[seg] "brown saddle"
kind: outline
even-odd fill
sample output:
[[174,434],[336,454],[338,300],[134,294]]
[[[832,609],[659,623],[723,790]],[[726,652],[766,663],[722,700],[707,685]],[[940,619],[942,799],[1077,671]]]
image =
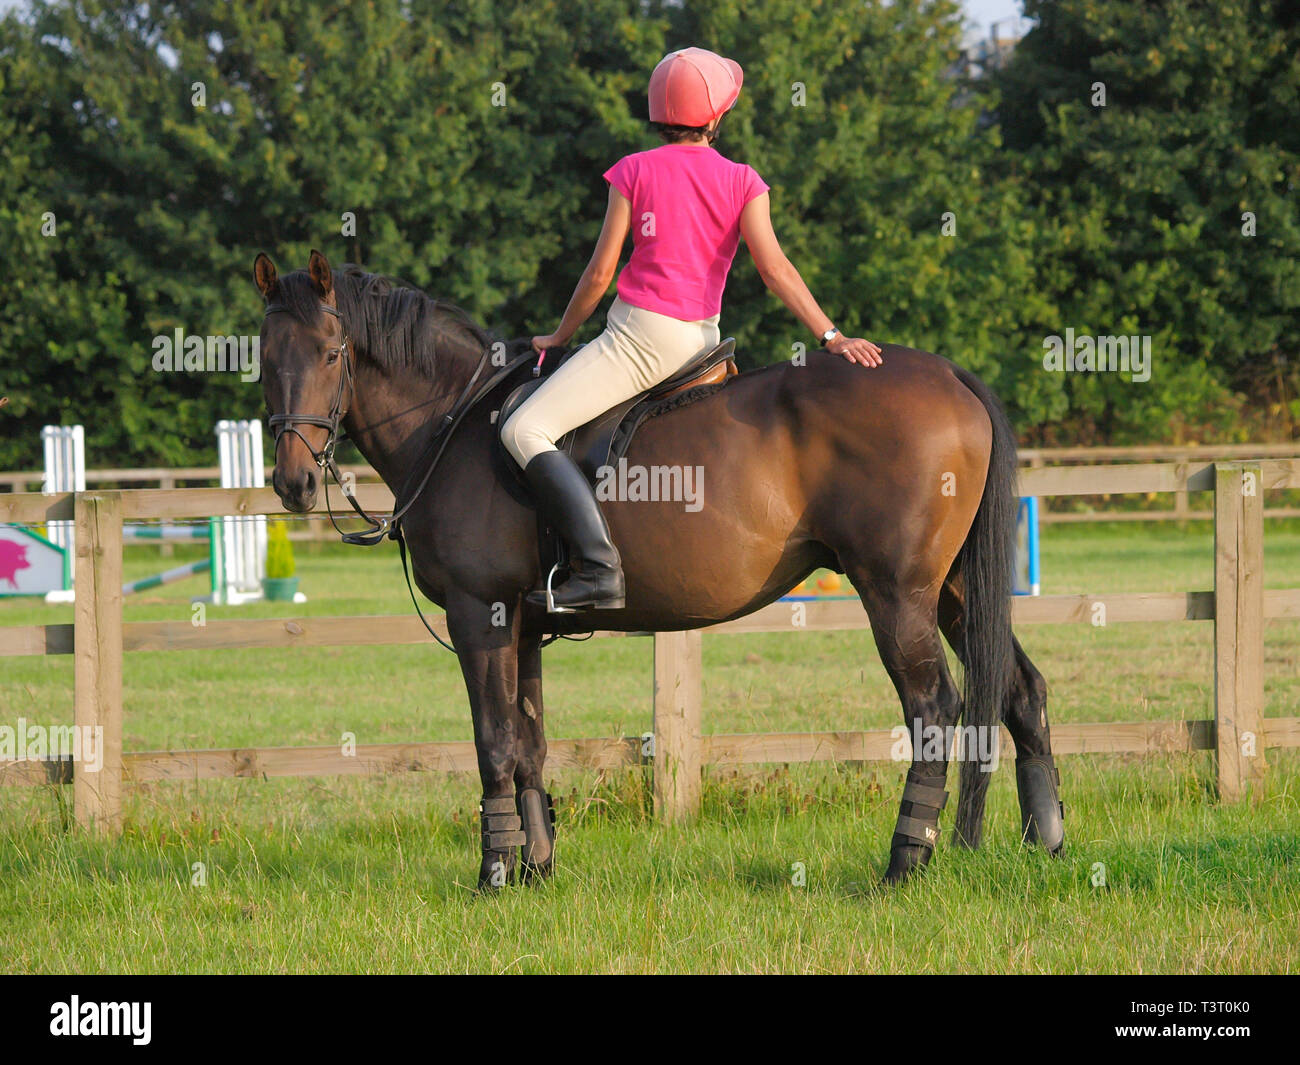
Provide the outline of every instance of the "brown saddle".
[[[702,352],[693,358],[675,374],[646,392],[618,404],[591,421],[569,432],[557,442],[559,448],[572,456],[594,487],[598,480],[598,472],[602,466],[615,465],[625,454],[637,427],[648,417],[688,398],[687,394],[706,388],[712,391],[738,372],[733,356],[735,345],[735,338],[727,338],[715,347]],[[513,389],[491,419],[499,428],[510,416],[544,381],[543,377],[529,380]],[[497,436],[496,447],[518,483],[522,481],[521,470]],[[562,364],[563,358],[550,369]]]

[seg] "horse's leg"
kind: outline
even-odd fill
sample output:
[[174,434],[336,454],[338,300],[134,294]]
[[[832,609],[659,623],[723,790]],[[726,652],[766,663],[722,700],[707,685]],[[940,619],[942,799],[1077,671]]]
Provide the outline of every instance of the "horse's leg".
[[514,778],[519,759],[519,627],[517,602],[501,624],[503,604],[482,602],[465,595],[448,596],[447,608],[448,630],[458,654],[469,697],[482,790],[482,858],[478,880],[479,890],[499,888],[514,878],[519,847],[526,843],[514,797]]
[[961,709],[961,698],[949,672],[938,629],[935,594],[914,595],[892,583],[872,582],[868,573],[848,573],[856,588],[860,588],[877,648],[902,702],[905,722],[913,741],[913,754],[901,800],[898,819],[891,843],[890,862],[883,881],[888,884],[898,883],[929,862],[938,838],[938,817],[947,800],[945,788],[951,731]]
[[[1059,775],[1051,753],[1050,732],[1046,711],[1047,694],[1046,681],[1013,636],[1016,669],[1002,709],[1002,720],[1011,733],[1016,746],[1016,779],[1022,818],[1022,837],[1030,842],[1041,842],[1051,854],[1059,854],[1064,844],[1063,809],[1059,797]],[[956,654],[964,661],[962,630],[964,607],[963,583],[959,569],[954,567],[940,594],[939,609],[940,626]]]
[[519,754],[514,773],[516,800],[526,838],[523,850],[523,876],[525,880],[549,877],[553,870],[555,829],[553,804],[544,786],[543,772],[547,748],[544,731],[542,679],[541,635],[521,636],[518,657],[519,719]]

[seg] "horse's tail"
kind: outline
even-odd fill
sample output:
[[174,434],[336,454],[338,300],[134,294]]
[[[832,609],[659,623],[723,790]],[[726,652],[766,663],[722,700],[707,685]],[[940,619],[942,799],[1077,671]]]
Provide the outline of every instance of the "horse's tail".
[[1013,429],[998,399],[976,375],[958,367],[955,375],[982,403],[992,423],[992,448],[981,502],[958,558],[964,583],[963,640],[964,647],[963,730],[967,740],[960,766],[960,796],[956,820],[956,838],[970,848],[979,845],[991,766],[982,765],[976,754],[985,747],[968,742],[973,738],[998,742],[1003,703],[1013,675],[1014,653],[1010,611],[1017,507],[1017,454]]

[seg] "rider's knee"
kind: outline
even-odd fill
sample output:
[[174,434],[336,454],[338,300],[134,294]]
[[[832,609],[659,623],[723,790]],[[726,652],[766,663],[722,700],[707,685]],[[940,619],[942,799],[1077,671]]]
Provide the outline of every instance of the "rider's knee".
[[520,416],[525,413],[521,408],[514,412],[499,429],[499,435],[503,445],[522,469],[538,449],[534,441],[534,434],[527,419]]
[[509,453],[518,461],[518,447],[517,432],[519,419],[518,420],[518,410],[498,426],[498,434],[502,443]]

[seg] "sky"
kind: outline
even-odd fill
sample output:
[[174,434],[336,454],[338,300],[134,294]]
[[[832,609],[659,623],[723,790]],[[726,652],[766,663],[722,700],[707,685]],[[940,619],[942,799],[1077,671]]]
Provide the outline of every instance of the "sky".
[[965,9],[969,20],[977,23],[986,35],[991,23],[1002,18],[1023,15],[1023,4],[1017,0],[962,0],[962,5]]

